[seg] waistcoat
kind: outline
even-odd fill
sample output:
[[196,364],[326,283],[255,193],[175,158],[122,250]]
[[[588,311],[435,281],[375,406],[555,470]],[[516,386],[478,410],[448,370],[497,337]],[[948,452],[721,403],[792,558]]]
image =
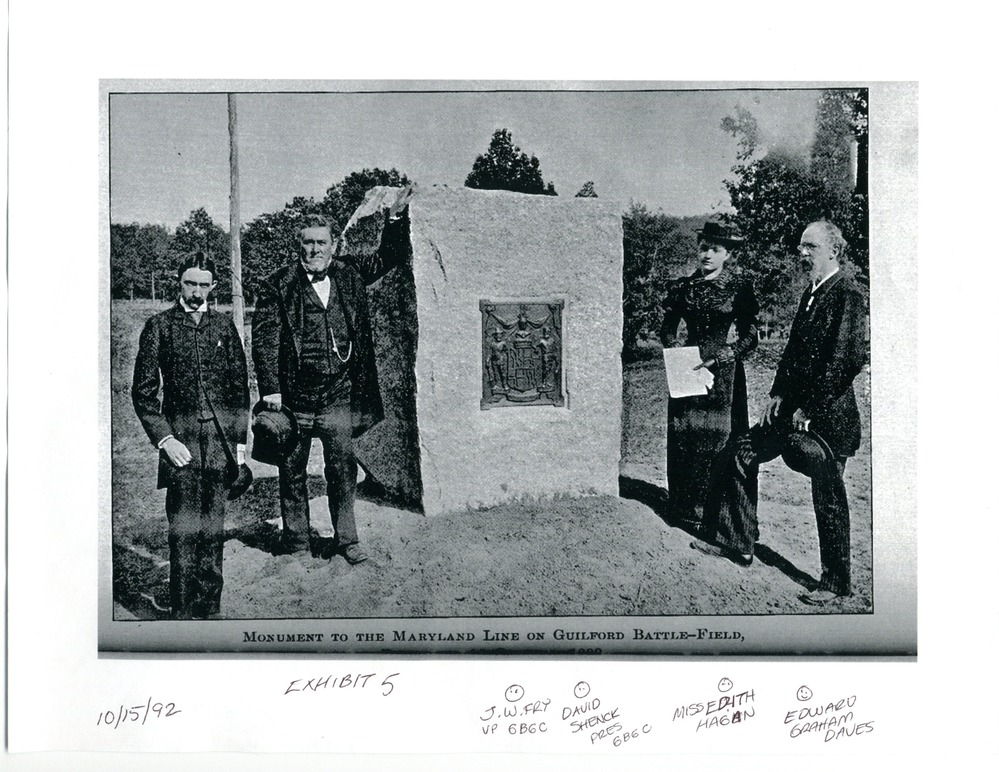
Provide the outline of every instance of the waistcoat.
[[301,349],[299,355],[299,376],[297,380],[297,394],[293,395],[293,402],[302,409],[313,410],[337,402],[349,400],[349,382],[346,360],[353,354],[345,318],[335,285],[331,280],[331,290],[328,304],[325,308],[313,289],[308,283],[304,289],[304,314]]

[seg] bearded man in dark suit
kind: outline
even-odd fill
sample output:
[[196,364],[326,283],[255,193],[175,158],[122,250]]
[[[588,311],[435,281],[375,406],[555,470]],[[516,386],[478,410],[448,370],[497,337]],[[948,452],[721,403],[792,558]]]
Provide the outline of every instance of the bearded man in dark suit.
[[[360,544],[354,514],[357,468],[352,441],[384,417],[379,389],[366,287],[398,263],[408,247],[408,215],[394,208],[385,209],[385,221],[379,253],[368,260],[334,257],[335,243],[330,222],[321,215],[306,215],[298,230],[300,255],[261,282],[252,321],[252,356],[264,409],[293,411],[298,429],[298,440],[279,466],[279,486],[283,531],[279,552],[288,553],[309,550],[325,559],[340,553],[351,566],[368,559]],[[307,468],[313,437],[322,441],[329,513],[334,534],[332,545],[310,541],[310,515],[307,488]]]
[[133,406],[151,442],[160,451],[158,487],[167,489],[166,503],[169,531],[171,617],[180,619],[203,618],[219,613],[223,583],[222,572],[224,537],[225,489],[233,499],[247,488],[253,476],[243,462],[247,433],[249,402],[246,359],[241,339],[231,318],[210,308],[207,299],[216,286],[217,271],[213,261],[199,253],[185,259],[178,268],[180,290],[177,304],[148,320],[140,336],[132,387]]
[[801,299],[770,393],[771,400],[760,422],[747,433],[732,439],[713,464],[705,515],[704,542],[694,541],[690,546],[708,555],[725,558],[745,567],[751,564],[757,536],[758,466],[781,455],[789,467],[811,478],[822,571],[818,587],[798,597],[809,605],[824,605],[851,594],[849,509],[843,477],[846,462],[860,446],[861,425],[853,383],[866,361],[866,296],[839,268],[846,244],[839,228],[826,220],[811,223],[802,234],[798,249],[813,281]]

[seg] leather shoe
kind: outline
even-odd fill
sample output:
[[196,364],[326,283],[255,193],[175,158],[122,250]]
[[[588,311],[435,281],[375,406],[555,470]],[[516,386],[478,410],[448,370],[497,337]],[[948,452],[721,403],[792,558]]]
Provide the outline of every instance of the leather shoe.
[[814,606],[824,606],[841,599],[847,596],[838,594],[831,590],[819,588],[798,596],[803,603]]
[[369,557],[359,544],[355,543],[344,546],[340,551],[347,563],[354,565],[367,561]]
[[753,561],[753,554],[745,555],[734,550],[705,542],[694,541],[690,543],[690,547],[709,556],[725,558],[741,567],[747,567],[751,565]]

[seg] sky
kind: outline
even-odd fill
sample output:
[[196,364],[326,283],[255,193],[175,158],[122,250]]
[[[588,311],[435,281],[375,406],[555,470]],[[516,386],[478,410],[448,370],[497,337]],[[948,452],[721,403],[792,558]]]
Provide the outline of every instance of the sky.
[[[723,181],[730,176],[737,148],[735,139],[721,129],[721,120],[741,105],[757,116],[763,145],[805,150],[812,140],[818,90],[589,91],[541,91],[501,91],[341,93],[238,93],[237,98],[241,222],[245,224],[260,214],[278,210],[295,196],[322,198],[327,188],[353,171],[372,167],[395,168],[420,185],[462,186],[477,155],[484,153],[496,128],[510,129],[515,145],[539,158],[542,175],[563,196],[572,196],[590,179],[600,197],[621,202],[623,210],[632,200],[676,216],[717,213],[729,207]],[[162,224],[172,228],[201,206],[226,230],[229,222],[229,146],[227,100],[224,94],[197,93],[115,94],[110,97],[111,221]],[[449,82],[447,89],[462,88],[461,82]]]

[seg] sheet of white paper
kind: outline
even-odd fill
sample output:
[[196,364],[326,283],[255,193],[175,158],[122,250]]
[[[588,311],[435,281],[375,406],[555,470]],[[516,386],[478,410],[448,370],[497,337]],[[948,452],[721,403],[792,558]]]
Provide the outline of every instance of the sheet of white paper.
[[702,362],[698,347],[682,347],[680,348],[664,348],[663,352],[669,396],[675,398],[703,395],[707,394],[713,384],[714,376],[707,368],[694,369]]
[[380,186],[370,190],[367,194],[361,205],[353,214],[344,228],[344,232],[348,231],[358,220],[371,215],[380,210],[388,209],[391,216],[395,216],[405,208],[412,193],[412,187],[406,187],[402,189]]

